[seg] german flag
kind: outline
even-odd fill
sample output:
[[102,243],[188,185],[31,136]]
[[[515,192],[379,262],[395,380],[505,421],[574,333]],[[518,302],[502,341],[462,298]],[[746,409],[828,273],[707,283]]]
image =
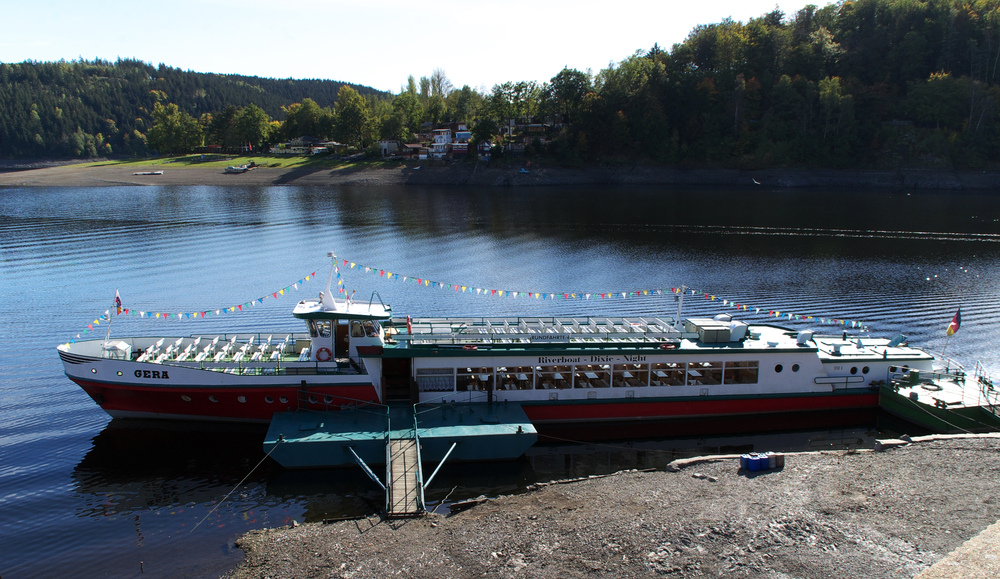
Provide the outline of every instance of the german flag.
[[960,307],[957,312],[948,326],[946,332],[947,336],[951,336],[959,330],[961,322],[961,312]]

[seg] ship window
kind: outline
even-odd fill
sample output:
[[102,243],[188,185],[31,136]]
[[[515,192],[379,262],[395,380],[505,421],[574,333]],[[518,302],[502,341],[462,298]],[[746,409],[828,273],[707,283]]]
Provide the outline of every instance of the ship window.
[[265,396],[264,401],[269,404],[273,403],[274,401],[273,396],[272,398],[269,394],[268,396]]
[[497,390],[532,390],[533,370],[531,366],[519,366],[517,367],[498,368],[498,379]]
[[246,403],[246,397],[242,395],[241,395],[237,397],[238,402],[241,403]]
[[493,378],[493,373],[494,369],[491,367],[475,367],[471,368],[459,368],[457,372],[457,391],[484,391],[488,389]]
[[316,330],[319,337],[330,337],[332,334],[332,325],[330,320],[320,320],[315,322]]
[[361,325],[361,321],[352,321],[350,325],[351,329],[351,337],[357,338],[364,337],[364,332]]
[[210,395],[208,398],[210,402],[217,403],[218,401],[217,397],[213,395]]
[[688,385],[715,385],[722,384],[723,376],[723,364],[720,360],[719,362],[693,362],[688,364]]
[[792,369],[793,372],[798,372],[800,369],[800,365],[796,363],[797,364],[793,364],[791,369]]
[[118,376],[122,376],[123,375],[122,371],[118,371],[117,374]]
[[455,370],[452,368],[418,368],[416,371],[416,380],[419,391],[423,392],[434,391],[455,391]]
[[549,365],[545,366],[536,366],[536,389],[561,389],[570,388],[572,383],[572,375],[570,366],[560,365]]
[[608,388],[610,384],[610,367],[607,365],[580,365],[575,367],[574,382],[574,387],[579,388]]
[[689,368],[694,369],[696,364],[669,362],[671,363],[655,363],[651,365],[650,372],[650,384],[654,386],[677,386],[684,385],[687,381],[693,379],[688,376]]
[[649,365],[644,364],[615,364],[613,367],[613,386],[618,387],[643,387],[648,385],[649,381]]
[[[754,384],[758,382],[758,361],[735,361],[733,362],[726,362],[725,366],[724,379],[724,384]],[[797,365],[793,365],[793,371],[797,371]]]
[[850,372],[853,375],[857,374],[858,370],[858,368],[856,367],[851,367]]
[[869,373],[870,369],[868,366],[864,366],[862,369],[862,373],[865,374]]
[[281,396],[280,398],[279,396],[279,402],[283,404],[287,403],[288,401],[288,400],[285,396]]
[[774,369],[774,370],[776,373],[780,373],[783,371],[783,367],[781,364],[777,364]]

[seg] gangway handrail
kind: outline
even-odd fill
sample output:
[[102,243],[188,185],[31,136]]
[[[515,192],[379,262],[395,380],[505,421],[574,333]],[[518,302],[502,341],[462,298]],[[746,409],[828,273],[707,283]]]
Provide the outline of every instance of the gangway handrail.
[[425,511],[425,486],[423,479],[422,461],[420,449],[419,432],[416,408],[414,404],[413,411],[413,436],[416,447],[417,469],[417,474],[418,498],[419,502],[417,506],[419,511]]
[[381,487],[386,492],[386,485],[381,482],[374,473],[355,451],[352,446],[347,446],[347,450],[350,452],[354,459],[362,469],[368,477]]
[[[419,414],[434,410],[438,406],[452,404],[443,399],[447,397],[458,398],[455,396],[461,392],[449,392],[440,396],[427,400],[423,400],[418,402],[413,405],[415,414]],[[487,391],[470,390],[465,392],[468,397],[468,401],[458,402],[454,402],[457,404],[473,404],[473,395],[478,394],[482,395],[484,402],[488,397]],[[426,405],[427,409],[416,410],[419,405]],[[437,405],[434,407],[430,406]]]
[[386,412],[385,452],[386,454],[385,466],[386,472],[385,481],[386,479],[385,496],[385,512],[387,516],[391,513],[392,491],[392,467],[391,462],[392,457],[391,446],[391,417],[387,405]]

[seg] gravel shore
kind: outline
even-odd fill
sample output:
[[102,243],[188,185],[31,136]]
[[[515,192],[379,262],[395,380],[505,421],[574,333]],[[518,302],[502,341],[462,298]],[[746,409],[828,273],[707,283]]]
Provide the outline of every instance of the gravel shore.
[[[790,188],[946,189],[951,190],[993,190],[1000,179],[1000,173],[905,170],[897,171],[846,171],[779,169],[752,171],[724,169],[686,169],[644,166],[602,166],[570,168],[533,164],[526,170],[527,162],[510,160],[505,164],[460,163],[448,164],[411,162],[394,167],[294,168],[260,167],[242,174],[226,174],[222,168],[164,164],[153,165],[108,163],[93,165],[65,164],[51,167],[42,162],[0,165],[0,186],[64,186],[87,187],[163,185],[178,186],[208,185],[212,186],[333,185],[393,185],[498,186],[503,187],[569,185],[595,186],[624,185],[704,186]],[[158,175],[142,174],[156,171],[163,171]]]
[[783,470],[744,472],[735,457],[711,457],[683,464],[676,472],[627,472],[563,484],[539,485],[522,494],[498,497],[448,516],[432,514],[415,519],[387,521],[377,518],[252,531],[236,542],[247,553],[244,563],[227,575],[228,579],[307,577],[381,578],[390,576],[439,578],[466,577],[637,577],[688,576],[794,578],[845,577],[888,578],[913,577],[1000,518],[997,483],[1000,472],[1000,437],[986,435],[975,437],[941,437],[880,452],[824,452],[787,455]]

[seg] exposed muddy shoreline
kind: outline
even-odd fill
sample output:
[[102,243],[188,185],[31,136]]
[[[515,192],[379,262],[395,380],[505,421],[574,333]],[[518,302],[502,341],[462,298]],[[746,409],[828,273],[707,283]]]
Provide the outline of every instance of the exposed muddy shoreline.
[[367,519],[262,530],[246,534],[236,544],[248,553],[244,562],[226,577],[237,579],[272,577],[552,577],[612,576],[617,577],[707,576],[718,577],[914,577],[1000,518],[996,481],[1000,472],[1000,440],[994,434],[971,438],[951,437],[874,452],[824,452],[787,455],[784,469],[751,473],[741,471],[735,457],[716,457],[685,464],[675,472],[627,472],[565,484],[541,485],[523,494],[494,498],[462,512],[389,522],[373,516]]
[[[713,186],[757,188],[821,189],[925,189],[985,192],[997,189],[1000,184],[1000,172],[980,171],[901,170],[897,171],[852,171],[785,169],[746,171],[726,169],[686,169],[640,166],[611,166],[570,168],[521,163],[507,166],[463,163],[450,164],[416,163],[384,168],[280,168],[262,167],[240,174],[226,174],[222,168],[163,164],[113,164],[90,166],[52,162],[29,162],[0,164],[0,186],[35,186],[214,185],[262,186],[291,184],[300,185],[419,185],[520,187],[525,186],[594,185],[657,185],[683,187]],[[162,170],[160,175],[135,174]]]

